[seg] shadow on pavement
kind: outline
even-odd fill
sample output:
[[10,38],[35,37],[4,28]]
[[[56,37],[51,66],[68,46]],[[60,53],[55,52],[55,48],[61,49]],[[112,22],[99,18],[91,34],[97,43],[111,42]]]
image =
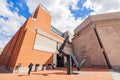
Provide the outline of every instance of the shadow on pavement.
[[67,73],[57,72],[53,73],[32,73],[32,75],[39,75],[48,76],[53,74],[56,75],[67,75]]

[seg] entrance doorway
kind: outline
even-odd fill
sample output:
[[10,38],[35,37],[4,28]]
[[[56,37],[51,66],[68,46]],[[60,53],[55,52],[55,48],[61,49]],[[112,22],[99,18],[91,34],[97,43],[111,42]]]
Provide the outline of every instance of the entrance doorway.
[[57,67],[64,67],[64,56],[60,57],[57,53]]

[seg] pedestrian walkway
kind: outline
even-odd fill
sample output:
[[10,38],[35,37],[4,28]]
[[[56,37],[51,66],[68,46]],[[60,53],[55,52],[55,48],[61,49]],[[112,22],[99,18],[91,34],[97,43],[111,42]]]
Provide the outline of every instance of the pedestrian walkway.
[[120,80],[120,73],[116,72],[111,72],[113,80]]
[[82,69],[81,71],[74,71],[72,75],[67,75],[66,69],[64,68],[58,68],[60,69],[48,70],[33,72],[32,71],[30,75],[28,75],[26,71],[26,73],[17,73],[19,74],[11,73],[5,73],[4,71],[0,70],[0,80],[112,80],[112,76],[110,72],[107,70],[97,70],[97,71],[95,70],[87,69],[87,72],[86,69]]

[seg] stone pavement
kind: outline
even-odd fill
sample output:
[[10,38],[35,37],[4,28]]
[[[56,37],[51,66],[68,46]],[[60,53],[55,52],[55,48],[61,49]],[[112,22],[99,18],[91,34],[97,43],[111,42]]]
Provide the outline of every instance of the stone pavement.
[[111,72],[113,80],[120,80],[120,73],[116,72]]
[[[58,68],[60,69],[48,70],[42,71],[32,72],[31,75],[27,75],[27,73],[17,73],[19,74],[13,73],[7,73],[4,71],[0,69],[0,80],[114,80],[112,79],[112,75],[108,70],[104,70],[96,69],[97,70],[91,69],[83,69],[80,71],[74,71],[72,75],[67,75],[66,73],[66,69],[64,68]],[[119,80],[120,80],[120,78],[118,79]]]

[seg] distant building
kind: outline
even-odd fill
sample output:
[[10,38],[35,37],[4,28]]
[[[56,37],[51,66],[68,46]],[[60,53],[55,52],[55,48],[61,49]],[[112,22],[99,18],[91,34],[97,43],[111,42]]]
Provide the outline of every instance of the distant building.
[[100,67],[106,67],[104,66],[111,68],[118,66],[120,67],[120,35],[120,12],[115,12],[117,13],[111,13],[96,15],[90,16],[74,30],[75,34],[72,42],[74,47],[74,52],[79,61],[85,56],[87,57],[87,61],[85,65],[88,67],[95,67],[93,66]]
[[[13,37],[8,43],[5,47],[1,55],[0,61],[0,65],[9,70],[12,72],[14,72],[17,65],[21,63],[21,67],[20,70],[21,72],[25,72],[28,71],[28,67],[29,63],[33,62],[34,66],[36,64],[39,64],[42,68],[42,65],[54,64],[58,66],[64,66],[65,60],[64,62],[64,58],[58,58],[58,54],[57,56],[58,51],[57,51],[63,42],[64,40],[64,33],[60,32],[59,30],[52,26],[51,25],[51,16],[48,11],[44,7],[40,5],[32,15],[32,16],[27,19],[26,21],[16,33]],[[64,49],[72,53],[72,47],[69,45],[67,45]],[[62,65],[61,63],[62,61]]]
[[54,64],[58,67],[64,67],[66,63],[66,57],[60,57],[58,54],[58,50],[66,37],[69,35],[69,41],[65,46],[64,50],[63,51],[69,54],[76,55],[74,56],[76,57],[72,58],[75,63],[76,60],[76,64],[79,61],[78,66],[85,57],[88,60],[84,63],[83,67],[84,67],[113,68],[117,66],[119,66],[120,67],[120,40],[120,12],[104,14],[90,16],[79,25],[74,31],[74,36],[67,31],[63,33],[51,25],[51,16],[49,12],[44,7],[40,5],[31,16],[26,21],[20,28],[13,37],[8,43],[5,47],[0,56],[0,66],[1,66],[12,72],[15,72],[16,66],[20,65],[20,72],[24,72],[28,71],[28,65],[32,62],[34,65],[39,64],[41,67],[46,65]]

